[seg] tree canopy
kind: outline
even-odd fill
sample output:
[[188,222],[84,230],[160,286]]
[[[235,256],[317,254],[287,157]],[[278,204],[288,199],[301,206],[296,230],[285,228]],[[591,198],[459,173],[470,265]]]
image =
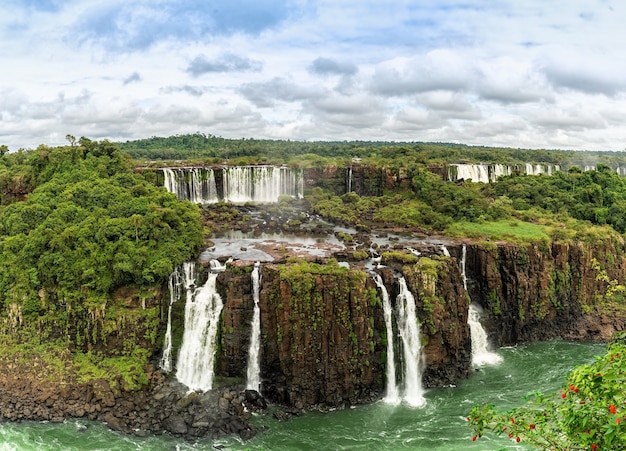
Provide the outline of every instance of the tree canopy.
[[[68,147],[40,147],[23,155],[4,155],[13,159],[4,166],[10,183],[18,173],[30,190],[24,202],[14,202],[0,208],[0,297],[5,305],[11,303],[29,305],[36,309],[41,290],[55,294],[59,299],[105,299],[117,288],[127,285],[139,287],[161,282],[167,278],[175,266],[192,257],[202,243],[200,214],[196,205],[176,200],[175,196],[146,182],[144,178],[134,173],[116,146],[108,141],[95,142],[82,138]],[[0,166],[0,185],[2,181],[2,166]]]

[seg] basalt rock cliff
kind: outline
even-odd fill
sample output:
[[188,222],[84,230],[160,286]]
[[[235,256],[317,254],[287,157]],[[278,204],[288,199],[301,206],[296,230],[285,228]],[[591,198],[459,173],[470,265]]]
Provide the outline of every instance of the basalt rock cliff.
[[[597,261],[611,279],[623,280],[626,267],[622,242],[609,242],[592,246],[588,244],[521,245],[467,242],[466,247],[467,293],[464,288],[460,268],[463,243],[447,245],[452,257],[425,254],[415,262],[387,261],[385,267],[376,270],[382,275],[393,303],[398,293],[397,275],[402,274],[414,296],[424,344],[424,384],[428,387],[445,386],[468,376],[471,368],[471,344],[467,319],[469,300],[483,307],[483,320],[495,346],[555,338],[582,340],[607,340],[614,331],[624,329],[626,315],[619,305],[604,300],[608,282],[598,279]],[[382,397],[385,387],[385,353],[386,335],[379,292],[367,271],[353,263],[351,269],[327,271],[300,265],[297,270],[287,263],[264,264],[260,298],[262,329],[262,394],[273,402],[298,407],[336,407],[371,401]],[[230,377],[244,378],[253,304],[249,274],[242,270],[248,263],[242,262],[226,270],[218,279],[225,302],[218,373]]]

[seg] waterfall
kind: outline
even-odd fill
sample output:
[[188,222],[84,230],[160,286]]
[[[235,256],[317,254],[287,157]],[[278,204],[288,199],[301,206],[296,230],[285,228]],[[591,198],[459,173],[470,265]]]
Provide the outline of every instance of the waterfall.
[[236,203],[255,202],[277,202],[282,194],[298,198],[302,198],[303,190],[303,178],[300,173],[285,167],[259,166],[251,166],[249,167],[232,167],[224,169],[223,184],[224,200]]
[[466,266],[466,259],[467,251],[466,246],[467,245],[463,244],[462,249],[462,254],[460,264],[460,269],[462,278],[463,286],[466,292],[467,292],[467,287]]
[[441,246],[442,254],[447,257],[450,257],[450,254],[446,246],[442,244]]
[[412,294],[408,289],[404,277],[400,277],[399,282],[400,290],[396,300],[398,330],[403,346],[404,370],[404,395],[403,400],[408,404],[412,406],[422,406],[425,402],[421,379],[420,361],[421,359],[421,341],[420,330],[416,315],[415,300]]
[[188,200],[194,203],[213,203],[218,202],[218,198],[214,173],[213,169],[195,168],[164,168],[164,185],[168,192],[174,193],[181,200]]
[[[207,391],[212,388],[215,354],[215,341],[217,333],[220,314],[223,307],[222,299],[216,290],[216,280],[219,272],[211,270],[205,285],[194,290],[189,286],[187,291],[188,295],[185,306],[185,315],[183,339],[177,362],[177,379],[191,390]],[[211,268],[222,270],[223,266],[217,261],[211,261]]]
[[348,169],[347,186],[347,190],[346,192],[348,193],[352,191],[352,167],[351,165]]
[[498,177],[510,175],[512,171],[510,166],[501,164],[494,164],[489,168],[491,169],[489,178],[491,182],[496,182]]
[[473,182],[488,183],[490,179],[488,165],[482,164],[453,164],[449,166],[452,166],[456,168],[456,177],[454,177],[454,180],[464,179],[465,180],[471,179]]
[[[475,366],[481,366],[487,364],[496,364],[502,361],[500,356],[493,352],[489,351],[489,347],[487,338],[487,334],[480,321],[480,307],[470,301],[468,312],[468,323],[470,330],[472,357],[472,364]],[[462,251],[462,255],[460,263],[460,269],[464,288],[467,293],[466,260],[467,249],[465,244],[463,244]]]
[[373,276],[376,285],[380,288],[381,292],[384,316],[386,328],[387,344],[386,375],[386,395],[383,401],[390,404],[398,404],[400,400],[396,383],[396,374],[394,348],[394,337],[392,319],[392,309],[387,290],[380,275],[375,273]]
[[472,353],[472,364],[475,366],[492,365],[500,363],[502,360],[501,356],[493,352],[489,351],[489,347],[488,343],[487,334],[480,321],[480,308],[472,303],[470,303],[468,314],[468,322],[470,329]]
[[[164,185],[168,192],[176,194],[179,199],[201,204],[214,203],[221,201],[239,203],[254,202],[277,202],[281,195],[286,195],[298,198],[303,198],[304,186],[303,171],[284,167],[262,166],[241,166],[243,167],[207,168],[164,168]],[[223,195],[220,199],[216,185],[216,171],[221,175]]]
[[171,357],[172,349],[172,339],[171,322],[172,308],[173,304],[179,300],[182,294],[181,284],[182,286],[181,276],[177,268],[169,277],[168,284],[170,299],[168,310],[166,331],[164,339],[163,354],[159,365],[161,369],[168,373],[172,371],[172,361]]
[[261,382],[260,377],[260,341],[261,336],[260,329],[260,317],[259,296],[261,276],[260,271],[260,263],[256,261],[251,276],[253,290],[254,310],[251,331],[250,345],[249,349],[247,373],[247,384],[245,388],[260,391]]

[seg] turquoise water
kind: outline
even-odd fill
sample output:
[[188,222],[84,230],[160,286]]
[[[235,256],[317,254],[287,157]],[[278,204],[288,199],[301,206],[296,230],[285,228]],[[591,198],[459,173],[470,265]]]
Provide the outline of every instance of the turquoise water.
[[473,405],[491,402],[504,409],[523,404],[523,396],[538,389],[546,392],[558,389],[564,381],[564,377],[574,366],[593,361],[594,356],[604,353],[605,346],[597,344],[560,342],[556,341],[501,349],[497,352],[504,358],[499,366],[480,368],[470,380],[463,381],[456,387],[426,391],[426,406],[419,408],[410,408],[402,405],[392,406],[380,403],[327,413],[309,413],[285,423],[276,421],[270,415],[254,417],[255,424],[264,430],[253,439],[244,443],[236,439],[207,440],[191,443],[165,436],[142,438],[123,436],[110,431],[101,425],[84,421],[70,421],[63,424],[48,424],[36,423],[0,425],[0,451],[59,450],[93,451],[98,450],[211,450],[222,446],[226,450],[429,450],[473,450],[524,449],[523,443],[519,444],[505,438],[485,437],[476,442],[471,441],[471,431],[464,420]]

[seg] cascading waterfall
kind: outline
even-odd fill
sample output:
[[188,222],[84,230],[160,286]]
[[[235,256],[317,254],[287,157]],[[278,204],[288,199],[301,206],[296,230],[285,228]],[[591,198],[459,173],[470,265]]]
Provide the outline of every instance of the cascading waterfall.
[[169,277],[168,284],[170,300],[168,311],[166,331],[164,339],[163,353],[159,367],[168,373],[172,371],[172,361],[171,357],[172,349],[172,337],[171,324],[172,308],[173,304],[179,300],[182,294],[181,286],[182,286],[181,276],[177,268]]
[[[164,186],[168,191],[176,194],[179,199],[203,204],[220,202],[220,200],[237,203],[256,202],[277,202],[281,195],[286,195],[302,199],[304,187],[303,171],[286,167],[262,166],[245,166],[243,167],[205,168],[164,168]],[[216,172],[222,177],[221,192],[219,194],[216,185]]]
[[164,168],[164,187],[170,192],[176,194],[180,200],[188,200],[194,203],[214,203],[219,201],[216,186],[214,173],[213,169],[197,168]]
[[261,274],[260,267],[260,263],[256,261],[251,276],[253,290],[254,310],[251,331],[250,345],[248,358],[247,375],[247,383],[246,388],[248,389],[260,391],[260,386],[261,382],[260,377],[260,344],[261,340],[260,325],[260,311],[259,302]]
[[376,284],[381,290],[382,301],[385,323],[386,327],[387,345],[386,374],[386,394],[383,402],[391,404],[398,404],[400,400],[396,382],[395,356],[394,353],[394,337],[392,319],[392,309],[387,290],[381,277],[379,274],[374,274],[373,277]]
[[446,246],[442,244],[441,246],[442,254],[447,257],[450,257],[450,254]]
[[485,183],[489,183],[489,174],[488,165],[482,164],[451,164],[450,167],[454,167],[456,170],[456,176],[449,175],[449,179],[454,180],[464,179],[465,180],[470,179],[474,182]]
[[[493,365],[501,362],[502,358],[497,354],[489,350],[488,336],[480,320],[480,308],[470,301],[468,312],[468,323],[470,330],[472,357],[472,364],[475,366],[482,366],[486,364]],[[464,288],[467,293],[466,260],[467,251],[465,243],[463,244],[460,265],[460,269]]]
[[193,290],[189,288],[185,308],[185,318],[183,339],[177,362],[177,379],[191,390],[207,391],[211,389],[214,375],[215,343],[218,327],[219,319],[223,306],[222,300],[216,289],[216,281],[219,271],[223,271],[225,267],[216,260],[211,260],[210,265],[211,271],[208,276],[208,280],[203,286]]
[[462,278],[463,286],[466,292],[467,292],[467,287],[466,266],[466,259],[467,251],[466,246],[467,245],[463,244],[462,249],[462,254],[460,264],[460,269]]
[[348,193],[352,191],[352,167],[351,165],[348,169],[347,186],[347,191]]
[[489,346],[487,334],[480,321],[480,308],[474,304],[470,303],[468,314],[468,324],[470,328],[472,355],[472,363],[474,366],[493,365],[500,363],[502,360],[501,356],[489,350]]
[[448,167],[448,180],[453,181],[464,179],[470,179],[474,182],[484,183],[495,182],[498,177],[509,175],[515,170],[522,170],[528,175],[537,175],[544,174],[551,175],[556,171],[560,171],[560,166],[551,164],[533,164],[527,163],[522,166],[499,164],[450,164]]
[[298,198],[302,197],[302,176],[289,168],[283,167],[261,166],[252,166],[250,167],[232,167],[224,169],[223,184],[224,200],[236,203],[255,202],[277,202],[281,195],[288,195]]
[[420,363],[421,365],[421,343],[420,330],[416,315],[415,300],[407,286],[404,277],[400,277],[399,282],[400,289],[396,300],[398,332],[402,341],[403,348],[404,368],[404,393],[403,400],[411,406],[421,406],[425,404],[424,392],[422,387]]

